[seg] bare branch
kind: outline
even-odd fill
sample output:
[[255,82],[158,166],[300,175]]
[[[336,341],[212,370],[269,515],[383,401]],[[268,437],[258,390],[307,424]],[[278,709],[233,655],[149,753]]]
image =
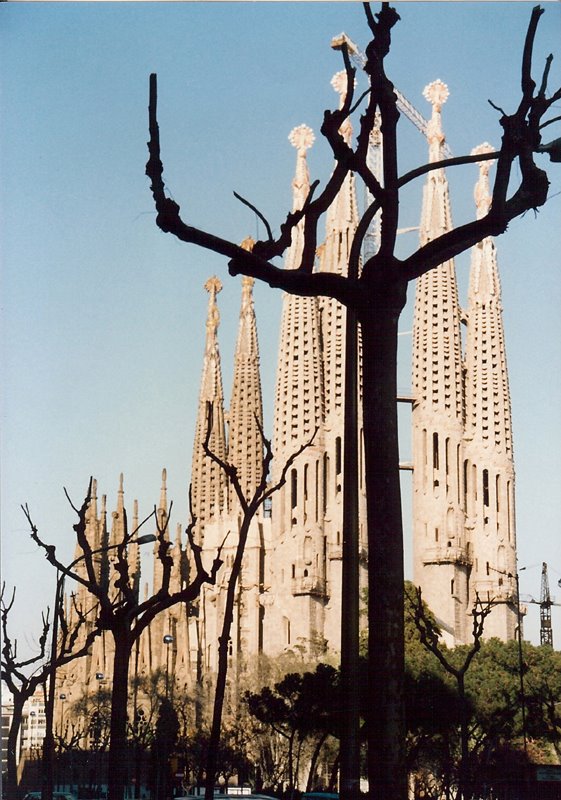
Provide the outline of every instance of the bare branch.
[[264,499],[266,499],[276,492],[280,488],[285,484],[288,471],[298,456],[313,444],[314,440],[319,428],[316,428],[311,438],[290,455],[283,468],[278,482],[269,488],[264,495]]
[[500,156],[500,151],[494,151],[475,155],[469,155],[458,157],[450,158],[424,164],[406,173],[398,179],[397,186],[401,188],[411,181],[433,170],[490,160],[495,160]]
[[267,232],[268,238],[268,242],[272,242],[273,239],[272,230],[265,216],[251,203],[245,199],[235,191],[233,193],[236,198],[242,203],[252,210],[264,224]]

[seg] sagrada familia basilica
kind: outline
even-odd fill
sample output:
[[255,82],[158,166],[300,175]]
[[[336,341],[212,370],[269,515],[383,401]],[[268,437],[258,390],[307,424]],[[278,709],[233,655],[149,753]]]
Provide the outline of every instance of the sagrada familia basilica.
[[[467,307],[460,306],[454,263],[450,260],[417,280],[412,341],[413,519],[413,576],[451,644],[470,641],[472,607],[477,596],[495,601],[484,633],[510,640],[516,633],[514,473],[509,392],[495,242],[489,237],[472,249]],[[285,482],[253,520],[240,572],[229,653],[240,670],[263,654],[274,656],[295,647],[312,658],[339,650],[342,576],[343,383],[345,350],[345,309],[332,299],[284,295],[283,300],[272,437],[273,459],[269,481],[275,485],[292,454],[307,444],[288,469]],[[241,519],[240,505],[222,469],[203,452],[210,402],[213,410],[209,446],[220,458],[236,465],[243,490],[250,496],[262,475],[263,420],[258,339],[251,278],[242,279],[240,316],[229,410],[225,410],[218,335],[220,281],[215,276],[207,280],[208,310],[198,416],[193,451],[191,490],[196,539],[208,568],[222,544],[222,566],[215,585],[205,585],[199,598],[190,605],[181,604],[158,616],[141,637],[132,667],[138,675],[165,669],[178,687],[215,672],[227,581],[234,558]],[[317,270],[344,273],[359,215],[354,178],[350,176],[327,214],[325,238],[317,253]],[[421,245],[452,228],[448,182],[443,168],[427,173],[420,224]],[[110,635],[97,638],[89,656],[73,663],[60,678],[67,699],[96,688],[96,675],[110,679]],[[93,497],[87,525],[93,548],[99,547],[105,530],[111,544],[122,537],[125,511],[122,479],[110,525],[104,498]],[[314,140],[313,132],[302,124],[288,136],[297,153],[292,209],[301,208],[310,186],[306,155]],[[447,86],[436,80],[423,93],[433,110],[427,131],[430,161],[441,160],[444,144],[440,110],[448,95]],[[180,523],[175,534],[168,527],[175,582],[182,582],[189,549]],[[476,213],[484,216],[490,203],[488,176],[490,161],[481,161],[475,191]],[[365,585],[367,559],[364,480],[360,474],[360,577]],[[161,565],[155,556],[153,575],[138,577],[138,591],[158,591]],[[296,229],[284,268],[298,264],[303,233]],[[164,470],[158,510],[160,525],[166,524],[169,511]],[[130,545],[129,564],[140,564],[137,545]],[[332,84],[341,94],[345,82],[336,76]],[[135,502],[131,529],[138,525],[138,508]],[[353,135],[348,122],[343,135]],[[475,153],[489,151],[484,144]]]

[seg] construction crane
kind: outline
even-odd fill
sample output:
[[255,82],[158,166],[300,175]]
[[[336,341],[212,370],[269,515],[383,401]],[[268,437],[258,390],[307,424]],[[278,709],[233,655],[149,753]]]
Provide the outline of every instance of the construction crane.
[[[380,128],[379,112],[375,127],[370,136],[367,158],[368,166],[381,184],[382,182],[382,161],[383,143]],[[397,107],[412,124],[427,138],[428,122],[421,114],[398,89],[393,87],[397,98]],[[363,71],[366,63],[366,56],[346,34],[343,32],[331,40],[331,47],[336,50],[341,50],[346,45],[350,60],[357,67]],[[365,262],[378,251],[380,243],[380,211],[375,215],[369,230],[365,236],[363,252],[363,258]],[[447,158],[452,156],[451,150],[444,141],[442,147],[442,155]],[[365,204],[367,208],[373,200],[370,193],[366,190]],[[404,232],[411,229],[405,229],[397,233]]]
[[549,587],[547,563],[543,562],[542,567],[540,601],[540,645],[548,645],[553,647],[553,635],[551,617],[551,606],[554,604],[551,599]]
[[[529,595],[522,595],[520,599],[525,603],[535,604],[540,606],[540,645],[545,645],[553,647],[553,633],[551,615],[551,606],[561,606],[561,604],[554,601],[550,594],[547,562],[542,562],[540,599],[538,600]],[[561,587],[561,580],[559,584]]]
[[[428,122],[422,115],[397,88],[393,87],[397,98],[397,107],[426,138]],[[346,44],[351,62],[360,69],[364,69],[366,62],[366,56],[350,38],[343,32],[338,36],[333,38],[331,44],[331,48],[340,50]],[[451,157],[452,153],[445,141],[442,146],[443,155],[447,158]]]

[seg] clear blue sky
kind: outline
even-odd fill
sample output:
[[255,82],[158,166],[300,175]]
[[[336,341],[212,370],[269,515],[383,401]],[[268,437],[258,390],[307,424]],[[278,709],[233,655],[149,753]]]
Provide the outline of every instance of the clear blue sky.
[[[148,77],[155,70],[159,75],[160,120],[167,184],[188,221],[236,241],[257,233],[254,215],[233,198],[233,189],[248,198],[277,226],[290,207],[294,154],[286,135],[303,121],[319,133],[323,110],[337,102],[329,80],[341,67],[340,56],[329,48],[331,38],[343,30],[364,47],[368,37],[361,3],[68,3],[4,3],[0,5],[2,302],[2,364],[4,380],[2,415],[2,579],[18,586],[17,623],[22,644],[36,637],[40,613],[54,591],[54,573],[29,537],[20,504],[27,503],[44,539],[57,544],[62,558],[73,558],[73,515],[62,488],[79,504],[92,473],[113,509],[120,471],[124,473],[127,503],[138,497],[142,513],[158,500],[161,469],[166,466],[178,521],[185,519],[206,310],[205,280],[214,272],[222,277],[220,338],[227,398],[240,295],[239,283],[228,277],[223,259],[177,242],[157,229],[144,167],[146,161]],[[517,479],[517,530],[522,592],[539,597],[541,562],[548,562],[553,594],[561,574],[561,342],[559,315],[561,304],[561,170],[545,159],[554,185],[547,207],[514,223],[498,242],[513,409]],[[510,111],[518,101],[520,53],[532,3],[397,3],[401,15],[387,69],[398,87],[426,116],[430,112],[421,90],[437,77],[449,84],[451,94],[442,114],[453,154],[461,155],[483,141],[499,142],[498,116],[486,99]],[[261,286],[256,292],[267,414],[270,423],[281,295]],[[454,220],[458,224],[473,216],[472,191],[478,170],[470,165],[450,174]],[[540,63],[560,42],[561,6],[547,2],[535,49]],[[426,145],[407,121],[401,122],[401,169],[426,161]],[[308,156],[312,175],[324,179],[332,167],[328,149],[318,140]],[[418,225],[422,180],[402,202],[402,226]],[[400,385],[409,383],[409,336],[401,337]],[[526,637],[538,641],[538,606],[528,606]],[[554,640],[561,647],[561,613],[554,609]],[[468,259],[457,260],[460,284],[465,287]],[[553,62],[552,86],[561,83],[559,62]],[[415,232],[403,240],[403,247],[415,247]],[[410,330],[410,311],[403,315],[403,332]]]

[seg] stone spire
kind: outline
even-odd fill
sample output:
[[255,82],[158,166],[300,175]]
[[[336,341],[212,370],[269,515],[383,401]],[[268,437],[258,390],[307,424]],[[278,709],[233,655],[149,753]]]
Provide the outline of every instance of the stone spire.
[[[161,477],[160,496],[158,506],[156,510],[157,521],[159,530],[165,530],[165,539],[169,541],[168,509],[167,490],[167,470],[163,467]],[[154,557],[153,585],[155,591],[161,587],[163,576],[163,567],[161,561],[158,556],[159,545],[159,541],[155,540],[153,549]],[[158,530],[154,531],[158,536]]]
[[[228,460],[237,467],[239,479],[246,498],[251,498],[261,478],[263,446],[262,438],[263,420],[262,397],[259,362],[259,350],[253,298],[254,279],[246,276],[242,278],[242,297],[237,340],[234,358],[234,371],[229,416]],[[236,504],[235,492],[230,485],[230,509],[234,508]],[[253,247],[253,240],[245,240],[242,246],[249,250]]]
[[[472,253],[468,302],[468,329],[466,357],[466,436],[480,439],[483,445],[508,455],[512,454],[511,409],[502,318],[501,292],[495,246],[492,238],[488,237],[474,247]],[[474,191],[478,219],[486,214],[491,204],[488,177],[491,161],[481,161],[479,165],[480,175]],[[472,156],[493,151],[489,144],[484,144],[473,150]]]
[[[112,520],[110,537],[109,542],[109,546],[113,548],[123,540],[125,534],[126,514],[124,503],[124,478],[123,473],[120,473],[119,480],[119,486],[117,496],[117,505],[115,510],[112,514]],[[110,552],[110,558],[115,555],[114,550]]]
[[[431,607],[440,609],[442,629],[451,636],[452,641],[463,641],[466,637],[469,561],[461,496],[462,490],[463,393],[460,312],[454,263],[451,259],[417,279],[413,329],[413,364],[412,387],[414,399],[413,413],[414,489],[414,581],[422,586],[425,597]],[[452,224],[448,185],[444,169],[429,171],[424,189],[420,233],[421,246],[452,229]],[[424,96],[433,107],[427,132],[430,163],[440,160],[445,139],[441,122],[441,109],[448,96],[448,87],[438,80],[425,87]]]
[[131,581],[137,600],[140,595],[141,563],[140,547],[135,541],[141,533],[138,529],[139,523],[139,516],[138,499],[133,500],[133,510],[132,527],[129,533],[134,534],[132,543],[129,545],[128,552],[129,573],[131,577]]
[[[448,261],[418,278],[415,303],[414,335],[413,389],[417,405],[421,405],[439,414],[444,412],[451,417],[460,420],[462,416],[462,387],[460,313],[454,262]],[[452,229],[448,183],[443,169],[430,171],[423,193],[423,202],[419,241],[421,246]],[[429,149],[429,160],[433,162],[441,159],[444,136],[442,131],[440,110],[448,95],[448,88],[440,81],[436,81],[425,87],[424,96],[433,105],[433,112],[428,127]]]
[[[482,598],[506,599],[516,594],[513,580],[504,574],[516,572],[514,501],[514,466],[513,462],[510,397],[502,316],[501,293],[495,245],[489,236],[472,248],[467,318],[466,357],[466,415],[465,428],[466,446],[466,509],[473,542],[473,563],[472,580],[474,588]],[[486,634],[508,639],[514,636],[516,621],[515,607],[504,602],[494,610],[486,624]],[[486,214],[491,204],[488,176],[492,161],[481,161],[474,194],[478,219]],[[491,146],[486,143],[472,150],[473,155],[492,152]]]
[[[323,367],[321,334],[317,299],[289,294],[284,294],[283,302],[278,364],[277,369],[274,422],[274,450],[277,463],[283,464],[289,454],[300,445],[310,439],[323,420]],[[308,194],[310,185],[305,153],[314,141],[313,131],[304,124],[290,131],[289,140],[297,150],[296,174],[293,183],[293,212],[301,208]],[[292,243],[286,257],[285,269],[293,269],[299,265],[303,246],[303,224],[299,223],[293,232]]]
[[[347,174],[340,191],[328,211],[326,217],[326,239],[320,250],[320,270],[346,275],[348,271],[349,256],[353,239],[359,221],[354,174]],[[325,405],[326,420],[330,419],[331,415],[342,411],[344,355],[345,308],[338,302],[329,298],[320,298],[324,355]],[[347,85],[346,72],[340,71],[332,78],[331,85],[340,97],[340,108],[344,103]],[[352,126],[348,118],[339,130],[349,145],[352,137]]]
[[226,444],[222,376],[217,334],[220,319],[216,298],[222,287],[221,283],[217,277],[212,277],[204,284],[209,297],[206,327],[206,340],[198,412],[194,442],[192,466],[192,496],[193,512],[197,519],[196,535],[201,543],[206,523],[221,513],[225,496],[226,479],[223,472],[215,462],[204,454],[203,447],[207,431],[209,405],[212,410],[212,427],[209,440],[209,448],[223,460],[226,455]]
[[[288,459],[303,445],[313,442],[292,464],[285,484],[272,496],[272,549],[269,561],[275,571],[271,621],[265,636],[275,638],[281,649],[299,640],[309,647],[321,628],[320,620],[326,600],[325,587],[325,540],[321,526],[324,510],[323,502],[324,446],[323,432],[324,414],[323,352],[319,303],[317,298],[285,294],[283,300],[274,412],[274,458],[272,472],[273,481],[277,481]],[[314,141],[312,131],[303,125],[291,132],[289,139],[297,151],[296,177],[293,183],[293,211],[301,208],[309,190],[309,179],[306,161],[306,151]],[[293,232],[291,247],[286,255],[285,268],[291,269],[299,267],[303,245],[303,225],[299,224]]]

